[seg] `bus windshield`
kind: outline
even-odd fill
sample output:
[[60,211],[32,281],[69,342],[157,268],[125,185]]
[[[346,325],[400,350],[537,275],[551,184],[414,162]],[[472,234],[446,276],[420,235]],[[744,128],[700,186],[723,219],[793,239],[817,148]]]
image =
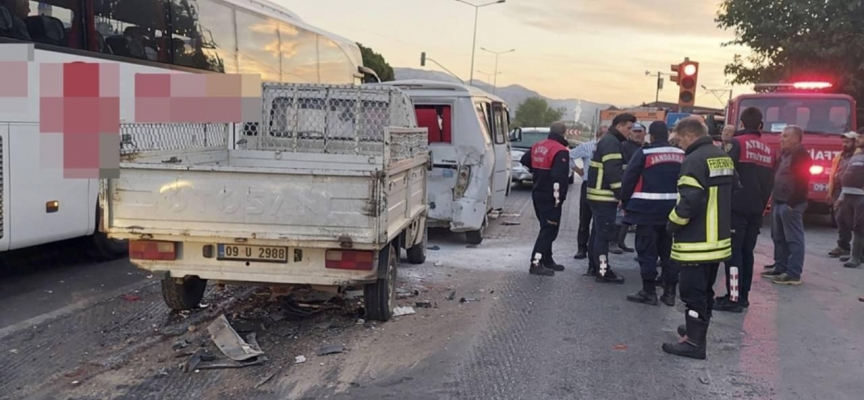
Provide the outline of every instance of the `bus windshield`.
[[796,125],[800,127],[806,132],[812,133],[841,134],[852,129],[851,122],[852,105],[848,100],[839,98],[834,99],[828,98],[808,98],[800,96],[749,98],[740,100],[738,116],[744,109],[751,107],[757,108],[763,113],[764,131],[780,133],[788,125]]

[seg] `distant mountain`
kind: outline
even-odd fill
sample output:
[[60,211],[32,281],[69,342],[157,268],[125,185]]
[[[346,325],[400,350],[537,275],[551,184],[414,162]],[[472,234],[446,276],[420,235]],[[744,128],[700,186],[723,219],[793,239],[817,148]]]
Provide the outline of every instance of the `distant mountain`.
[[[574,120],[576,107],[581,104],[581,115],[579,120],[585,123],[591,123],[598,109],[603,110],[610,108],[611,104],[598,103],[577,99],[551,99],[521,85],[509,85],[511,86],[500,87],[495,90],[495,94],[505,100],[513,113],[521,103],[530,98],[535,97],[545,98],[552,108],[563,107],[567,110],[563,120]],[[408,68],[394,68],[396,80],[421,79],[459,83],[458,79],[446,73],[438,71],[432,71]],[[474,85],[484,91],[493,92],[493,86],[485,82],[475,79]]]

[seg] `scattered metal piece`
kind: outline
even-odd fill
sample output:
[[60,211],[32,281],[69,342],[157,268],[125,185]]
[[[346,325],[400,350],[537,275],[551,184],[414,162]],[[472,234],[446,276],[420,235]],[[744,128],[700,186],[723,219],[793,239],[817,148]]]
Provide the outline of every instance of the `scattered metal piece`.
[[517,226],[521,225],[521,222],[517,221],[506,221],[502,222],[502,225],[507,226]]
[[189,357],[186,361],[183,366],[183,372],[187,373],[197,369],[198,365],[202,362],[201,356],[207,351],[203,349],[199,349]]
[[222,314],[207,327],[213,341],[224,355],[235,361],[242,361],[263,355],[264,352],[251,346],[241,338],[237,332],[232,328],[224,314]]
[[172,345],[172,349],[176,351],[177,350],[183,349],[191,345],[191,344],[192,343],[185,339],[183,339],[176,342]]
[[447,296],[447,300],[454,300],[456,295],[456,291],[452,291],[451,294]]
[[324,346],[318,349],[317,354],[319,356],[323,356],[333,354],[337,354],[342,353],[346,348],[342,345],[331,345],[329,346]]
[[397,297],[401,299],[412,297],[419,295],[419,292],[412,290],[405,289],[401,288],[397,288]]
[[393,313],[393,317],[400,316],[415,314],[415,310],[411,307],[398,307],[394,308]]
[[480,300],[479,298],[466,298],[464,297],[460,299],[460,303],[477,302],[481,301]]
[[432,308],[433,306],[433,304],[431,302],[427,301],[422,301],[420,302],[415,302],[415,307],[420,308]]
[[265,356],[260,356],[256,360],[248,362],[221,363],[208,364],[204,365],[199,365],[197,369],[200,370],[223,369],[236,369],[259,365],[263,364],[269,359]]

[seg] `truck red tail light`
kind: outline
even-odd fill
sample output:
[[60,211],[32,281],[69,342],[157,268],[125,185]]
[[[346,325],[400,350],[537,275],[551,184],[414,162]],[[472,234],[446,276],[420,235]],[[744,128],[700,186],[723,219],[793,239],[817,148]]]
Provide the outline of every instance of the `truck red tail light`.
[[327,250],[325,258],[325,268],[330,269],[357,270],[370,271],[374,269],[374,253],[371,251],[357,251],[335,250]]
[[823,166],[819,165],[814,165],[810,167],[810,171],[811,175],[817,175],[822,174],[825,170]]
[[129,241],[129,255],[130,259],[149,260],[176,260],[176,242],[150,241]]

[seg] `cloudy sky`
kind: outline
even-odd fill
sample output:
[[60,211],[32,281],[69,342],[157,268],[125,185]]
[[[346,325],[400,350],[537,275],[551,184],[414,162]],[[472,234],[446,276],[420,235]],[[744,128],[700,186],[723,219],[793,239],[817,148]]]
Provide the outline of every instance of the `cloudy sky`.
[[[480,8],[474,78],[486,80],[488,76],[475,72],[493,73],[495,57],[479,48],[501,51],[516,49],[514,53],[500,56],[498,85],[521,84],[552,98],[576,98],[625,105],[655,100],[655,80],[645,76],[645,70],[670,72],[670,65],[686,58],[700,62],[699,84],[712,89],[730,88],[722,69],[735,53],[747,52],[740,48],[724,48],[719,45],[732,37],[732,33],[718,29],[713,21],[720,0],[509,0],[505,3]],[[466,80],[470,74],[474,8],[452,0],[273,0],[298,14],[307,23],[360,42],[380,53],[394,66],[418,68],[421,50]],[[721,105],[715,96],[701,89],[697,93],[697,105],[716,107]],[[677,101],[677,86],[667,81],[660,100]],[[495,0],[465,0],[477,5]],[[735,87],[735,94],[750,90],[745,87]],[[433,65],[426,65],[430,69],[439,69]]]

